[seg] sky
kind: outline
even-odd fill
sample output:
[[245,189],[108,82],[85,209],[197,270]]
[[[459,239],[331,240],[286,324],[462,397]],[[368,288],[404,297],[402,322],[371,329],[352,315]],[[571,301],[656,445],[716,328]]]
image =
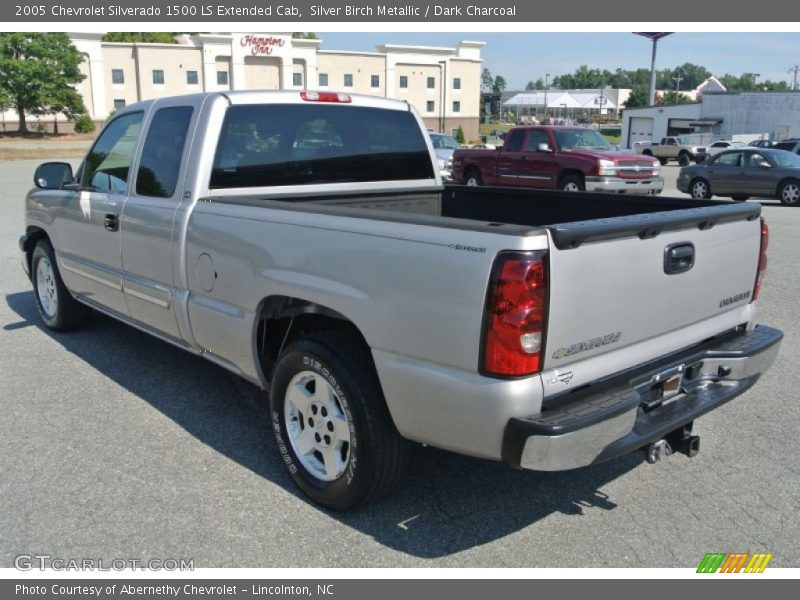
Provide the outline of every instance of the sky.
[[[527,82],[549,74],[551,79],[557,75],[571,73],[581,65],[613,71],[617,68],[630,69],[649,68],[652,44],[648,39],[628,33],[480,33],[476,32],[406,33],[385,32],[371,33],[316,32],[322,40],[321,49],[373,51],[378,44],[387,43],[440,46],[453,46],[461,40],[473,40],[487,42],[481,53],[485,66],[495,75],[502,75],[506,80],[508,90],[522,89]],[[676,67],[687,62],[704,66],[716,76],[728,73],[739,75],[745,72],[761,73],[759,80],[792,81],[788,71],[793,65],[800,64],[800,33],[761,32],[757,33],[676,33],[658,41],[656,69]]]

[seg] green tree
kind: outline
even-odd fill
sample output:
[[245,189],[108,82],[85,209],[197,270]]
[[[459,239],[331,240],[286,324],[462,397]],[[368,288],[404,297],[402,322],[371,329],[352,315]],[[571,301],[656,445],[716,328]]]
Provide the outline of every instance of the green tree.
[[459,144],[464,144],[466,140],[464,132],[462,127],[460,126],[459,126],[456,132],[455,138],[456,140]]
[[632,91],[628,98],[623,103],[626,108],[630,108],[647,106],[649,101],[648,94],[648,88],[640,85],[632,88]]
[[50,115],[54,115],[53,133],[58,135],[58,114],[64,114],[69,120],[74,120],[81,116],[86,114],[86,108],[80,95],[71,87],[67,85],[58,86],[49,94],[44,98],[41,105],[35,108],[31,109],[31,113],[37,116]]
[[483,68],[481,75],[481,90],[487,92],[492,90],[494,83],[494,78],[488,68]]
[[14,108],[19,116],[19,132],[28,133],[26,114],[49,114],[55,111],[86,112],[82,100],[73,87],[84,78],[78,68],[83,59],[65,33],[29,33],[15,32],[11,33],[0,33],[0,103],[3,108]]
[[535,87],[535,83],[531,80],[526,85],[524,89],[526,90],[524,91],[532,91],[536,89]]
[[526,84],[525,91],[541,90],[545,90],[545,86],[544,81],[539,77],[535,82],[531,80]]
[[671,90],[656,98],[656,105],[672,105],[692,103],[693,101],[688,95]]
[[492,91],[495,93],[501,93],[505,90],[506,86],[506,81],[503,76],[497,75],[494,79],[492,86]]
[[110,42],[145,43],[162,43],[173,44],[177,43],[175,39],[176,33],[168,32],[109,32],[102,37],[102,41]]

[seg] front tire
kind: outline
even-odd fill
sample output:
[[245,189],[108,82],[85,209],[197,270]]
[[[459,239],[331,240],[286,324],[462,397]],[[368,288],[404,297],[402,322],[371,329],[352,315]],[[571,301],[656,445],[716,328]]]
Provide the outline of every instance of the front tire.
[[690,194],[693,199],[710,199],[712,196],[710,185],[705,179],[699,178],[692,181],[690,185]]
[[789,180],[782,184],[778,192],[778,198],[782,204],[797,206],[800,201],[800,182],[796,180]]
[[732,196],[732,200],[739,202],[747,201],[750,197],[746,195],[742,195],[736,194]]
[[575,175],[571,175],[564,178],[561,182],[559,186],[559,190],[573,192],[585,191],[585,182],[583,178],[579,176]]
[[31,259],[31,270],[34,293],[37,309],[44,323],[49,329],[60,332],[80,329],[86,325],[90,316],[90,309],[73,298],[67,289],[60,275],[58,268],[54,250],[49,241],[41,239],[34,249]]
[[408,444],[398,433],[390,417],[368,349],[351,335],[326,332],[301,339],[290,345],[279,357],[274,371],[270,393],[270,408],[272,427],[281,456],[293,480],[308,497],[329,509],[347,510],[361,503],[379,500],[389,493],[403,472],[407,458]]
[[483,184],[481,176],[478,172],[474,171],[470,171],[467,175],[464,182],[465,185],[473,187],[482,186]]

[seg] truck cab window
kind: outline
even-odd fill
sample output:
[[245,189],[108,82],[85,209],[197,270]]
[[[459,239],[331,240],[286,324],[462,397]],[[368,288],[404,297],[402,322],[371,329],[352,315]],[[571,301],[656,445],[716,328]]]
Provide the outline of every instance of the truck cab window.
[[519,152],[522,148],[525,135],[525,130],[521,129],[516,129],[509,133],[506,139],[503,147],[504,151],[511,152]]
[[85,160],[81,182],[82,186],[96,191],[114,193],[122,193],[126,192],[129,173],[142,121],[143,113],[137,112],[119,116],[108,125],[95,143]]
[[136,181],[136,193],[145,196],[169,198],[173,196],[178,182],[179,171],[189,126],[194,108],[187,106],[161,108],[157,111],[150,124],[143,148]]

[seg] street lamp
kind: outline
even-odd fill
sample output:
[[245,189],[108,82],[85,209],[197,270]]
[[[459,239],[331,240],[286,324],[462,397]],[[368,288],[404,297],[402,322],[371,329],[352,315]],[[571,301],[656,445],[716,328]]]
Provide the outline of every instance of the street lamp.
[[651,40],[653,45],[652,50],[648,102],[651,106],[655,104],[655,98],[656,76],[655,67],[657,44],[658,40],[671,34],[673,32],[633,32],[636,34],[647,38]]
[[544,99],[544,118],[548,118],[548,96],[549,80],[550,74],[547,72],[545,80]]

